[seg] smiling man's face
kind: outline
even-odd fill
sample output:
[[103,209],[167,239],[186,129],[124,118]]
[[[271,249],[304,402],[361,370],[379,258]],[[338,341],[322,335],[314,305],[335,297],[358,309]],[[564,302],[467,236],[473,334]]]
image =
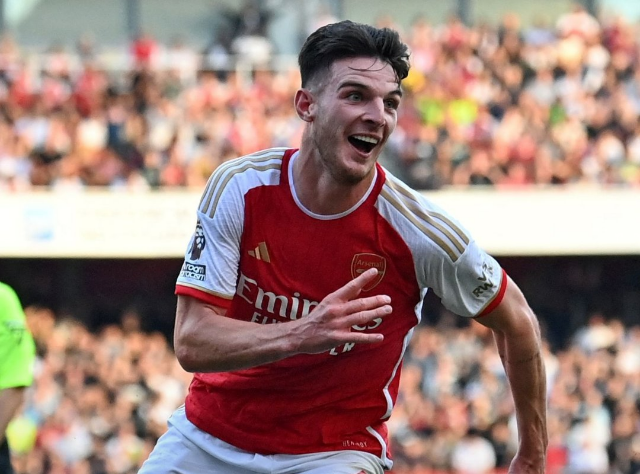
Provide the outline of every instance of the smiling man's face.
[[314,98],[314,105],[311,109],[313,118],[310,124],[313,144],[322,163],[336,181],[346,184],[358,183],[371,174],[382,149],[397,123],[397,109],[400,102],[401,92],[395,72],[389,64],[378,59],[367,57],[358,57],[336,61],[315,87],[311,87]]

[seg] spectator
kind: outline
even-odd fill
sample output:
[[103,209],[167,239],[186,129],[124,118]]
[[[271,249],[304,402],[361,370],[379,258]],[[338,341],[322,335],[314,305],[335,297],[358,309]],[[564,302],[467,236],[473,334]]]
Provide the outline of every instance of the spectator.
[[457,442],[453,449],[451,462],[454,472],[464,474],[490,474],[496,466],[496,454],[493,446],[474,429],[468,430],[466,435]]

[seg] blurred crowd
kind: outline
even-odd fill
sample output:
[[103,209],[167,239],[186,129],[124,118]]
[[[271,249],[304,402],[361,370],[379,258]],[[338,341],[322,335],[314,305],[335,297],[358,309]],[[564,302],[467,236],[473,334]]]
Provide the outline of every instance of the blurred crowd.
[[[505,474],[517,447],[517,436],[512,401],[503,368],[490,331],[476,323],[461,327],[452,319],[444,318],[437,327],[419,326],[415,332],[404,364],[398,403],[390,419],[395,464],[393,474]],[[595,313],[587,325],[579,329],[562,349],[551,351],[545,340],[544,355],[547,370],[549,447],[546,473],[552,474],[640,474],[640,326],[626,327],[615,319],[608,320]]]
[[[125,310],[119,322],[91,331],[82,322],[40,306],[29,306],[25,311],[38,348],[36,379],[23,410],[8,430],[18,474],[135,474],[161,434],[165,431],[167,418],[183,400],[191,377],[180,368],[164,334],[142,331],[139,313]],[[490,331],[479,325],[444,313],[437,323],[417,327],[405,359],[398,403],[389,422],[395,465],[392,474],[505,474],[516,445],[512,401]],[[549,474],[640,474],[640,326],[624,327],[619,321],[594,314],[588,324],[576,332],[562,349],[551,351],[545,346],[544,356],[547,366],[549,409]]]
[[[523,26],[518,16],[510,13],[494,24],[468,26],[455,16],[437,26],[422,16],[403,29],[389,17],[380,17],[377,25],[397,28],[411,48],[413,70],[405,82],[405,98],[399,113],[398,125],[381,162],[416,189],[434,189],[451,185],[519,186],[573,183],[640,186],[640,53],[639,26],[614,15],[597,19],[578,4],[556,21]],[[211,172],[223,161],[271,146],[297,146],[302,124],[293,112],[292,98],[300,83],[295,64],[283,62],[265,35],[268,17],[260,17],[253,32],[243,25],[256,15],[238,16],[235,37],[219,38],[201,51],[178,39],[165,45],[146,32],[130,43],[123,69],[106,63],[100,47],[83,39],[74,50],[58,46],[36,56],[27,55],[8,35],[0,42],[0,190],[26,190],[41,186],[56,190],[72,190],[95,186],[138,189],[165,187],[202,187]],[[332,17],[320,16],[319,21],[332,21]]]
[[14,452],[14,463],[18,474],[116,474],[135,473],[151,451],[157,439],[165,431],[167,418],[183,402],[191,376],[180,368],[164,334],[158,332],[148,333],[140,331],[140,316],[134,312],[124,312],[119,325],[109,325],[96,332],[91,332],[84,324],[71,318],[57,315],[49,308],[31,305],[25,312],[37,346],[36,376],[21,415],[10,424],[7,435]]

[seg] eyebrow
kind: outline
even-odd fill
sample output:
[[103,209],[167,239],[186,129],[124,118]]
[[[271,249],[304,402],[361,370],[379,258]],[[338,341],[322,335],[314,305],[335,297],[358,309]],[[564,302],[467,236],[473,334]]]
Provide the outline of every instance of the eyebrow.
[[[348,81],[341,83],[338,87],[338,91],[345,88],[351,87],[359,89],[369,89],[369,87],[359,82],[355,81]],[[391,91],[390,91],[388,95],[396,95],[401,98],[403,95],[402,89],[399,87]]]

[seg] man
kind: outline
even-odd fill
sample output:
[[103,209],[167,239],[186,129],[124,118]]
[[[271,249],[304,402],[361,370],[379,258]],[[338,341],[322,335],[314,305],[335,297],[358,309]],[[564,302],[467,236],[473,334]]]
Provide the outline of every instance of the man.
[[185,405],[176,411],[141,472],[158,474],[170,472],[352,474],[378,474],[392,466],[385,420],[389,417],[397,396],[402,357],[414,327],[419,323],[423,298],[431,287],[449,309],[464,317],[473,317],[493,330],[514,395],[521,444],[510,473],[544,473],[546,444],[545,381],[537,321],[517,286],[451,217],[390,175],[376,161],[394,127],[402,94],[401,83],[409,71],[407,48],[394,31],[345,21],[319,28],[306,41],[299,56],[302,85],[294,97],[295,111],[306,124],[300,149],[270,149],[221,165],[209,180],[198,209],[198,223],[176,286],[178,301],[174,339],[176,354],[184,369],[195,373]]
[[8,443],[6,437],[6,430],[9,423],[15,415],[23,402],[26,388],[33,383],[33,365],[35,357],[35,344],[26,324],[26,319],[20,301],[14,290],[9,286],[0,282],[0,474],[10,474],[14,472],[12,468]]

